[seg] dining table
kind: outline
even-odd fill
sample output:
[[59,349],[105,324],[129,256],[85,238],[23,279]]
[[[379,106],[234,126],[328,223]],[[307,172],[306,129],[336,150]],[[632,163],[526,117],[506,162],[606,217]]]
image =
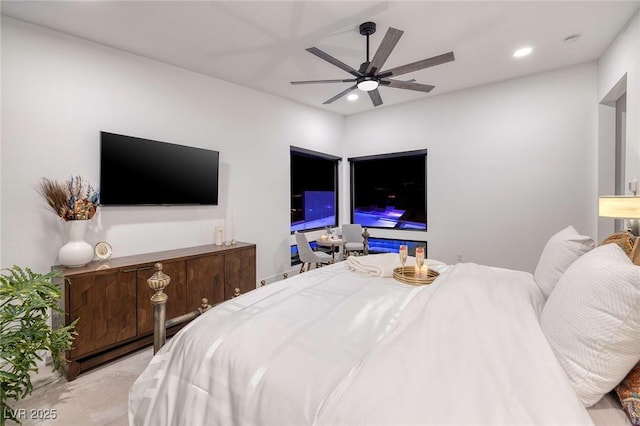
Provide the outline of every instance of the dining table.
[[331,253],[332,259],[335,263],[336,257],[336,251],[340,252],[340,248],[344,246],[346,242],[343,238],[331,237],[322,236],[315,241],[318,246],[329,247],[331,248]]

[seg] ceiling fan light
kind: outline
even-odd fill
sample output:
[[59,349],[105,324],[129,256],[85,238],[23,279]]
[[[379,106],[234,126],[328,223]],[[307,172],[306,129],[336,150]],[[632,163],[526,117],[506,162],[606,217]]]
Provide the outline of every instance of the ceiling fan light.
[[380,83],[376,80],[372,79],[367,79],[357,83],[357,86],[359,90],[367,92],[372,91],[378,88],[379,84]]

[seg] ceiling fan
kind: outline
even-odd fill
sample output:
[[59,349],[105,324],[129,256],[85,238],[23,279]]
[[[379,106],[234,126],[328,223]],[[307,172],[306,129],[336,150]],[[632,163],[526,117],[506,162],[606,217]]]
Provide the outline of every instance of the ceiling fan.
[[347,72],[356,77],[351,79],[320,80],[304,81],[291,81],[293,85],[305,84],[338,83],[356,83],[323,103],[330,104],[357,88],[368,93],[374,107],[383,104],[378,88],[382,86],[424,92],[430,92],[435,86],[422,84],[409,81],[394,80],[389,78],[449,62],[455,60],[453,52],[449,52],[436,56],[394,68],[381,71],[382,67],[395,47],[404,31],[389,27],[371,62],[369,58],[369,36],[376,32],[376,24],[372,22],[365,22],[359,26],[360,34],[366,36],[366,60],[357,70],[319,49],[315,47],[308,48],[307,51]]

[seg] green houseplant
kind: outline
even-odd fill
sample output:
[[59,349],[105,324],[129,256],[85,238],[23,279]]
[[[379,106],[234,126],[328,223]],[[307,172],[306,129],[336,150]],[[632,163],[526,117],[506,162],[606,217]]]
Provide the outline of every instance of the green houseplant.
[[56,304],[61,295],[58,287],[51,280],[59,276],[57,270],[43,275],[28,269],[15,266],[10,269],[0,270],[0,425],[4,425],[7,420],[19,421],[15,417],[15,413],[7,403],[11,400],[19,400],[30,394],[33,389],[29,372],[38,372],[36,361],[41,360],[43,353],[49,352],[52,357],[54,369],[58,370],[64,361],[64,353],[70,349],[74,335],[75,322],[67,326],[53,330],[48,324],[50,310],[62,311]]

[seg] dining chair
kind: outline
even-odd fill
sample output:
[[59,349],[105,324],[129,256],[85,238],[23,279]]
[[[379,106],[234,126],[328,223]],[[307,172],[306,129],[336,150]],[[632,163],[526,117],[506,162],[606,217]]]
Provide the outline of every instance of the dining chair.
[[305,271],[305,264],[308,265],[306,271],[311,270],[311,264],[315,264],[316,268],[326,264],[334,263],[332,257],[326,253],[313,251],[307,239],[305,234],[296,231],[295,235],[299,258],[302,263],[300,270],[300,274]]
[[345,240],[344,253],[346,259],[351,252],[364,253],[364,239],[362,235],[363,232],[361,224],[342,224],[342,238]]

